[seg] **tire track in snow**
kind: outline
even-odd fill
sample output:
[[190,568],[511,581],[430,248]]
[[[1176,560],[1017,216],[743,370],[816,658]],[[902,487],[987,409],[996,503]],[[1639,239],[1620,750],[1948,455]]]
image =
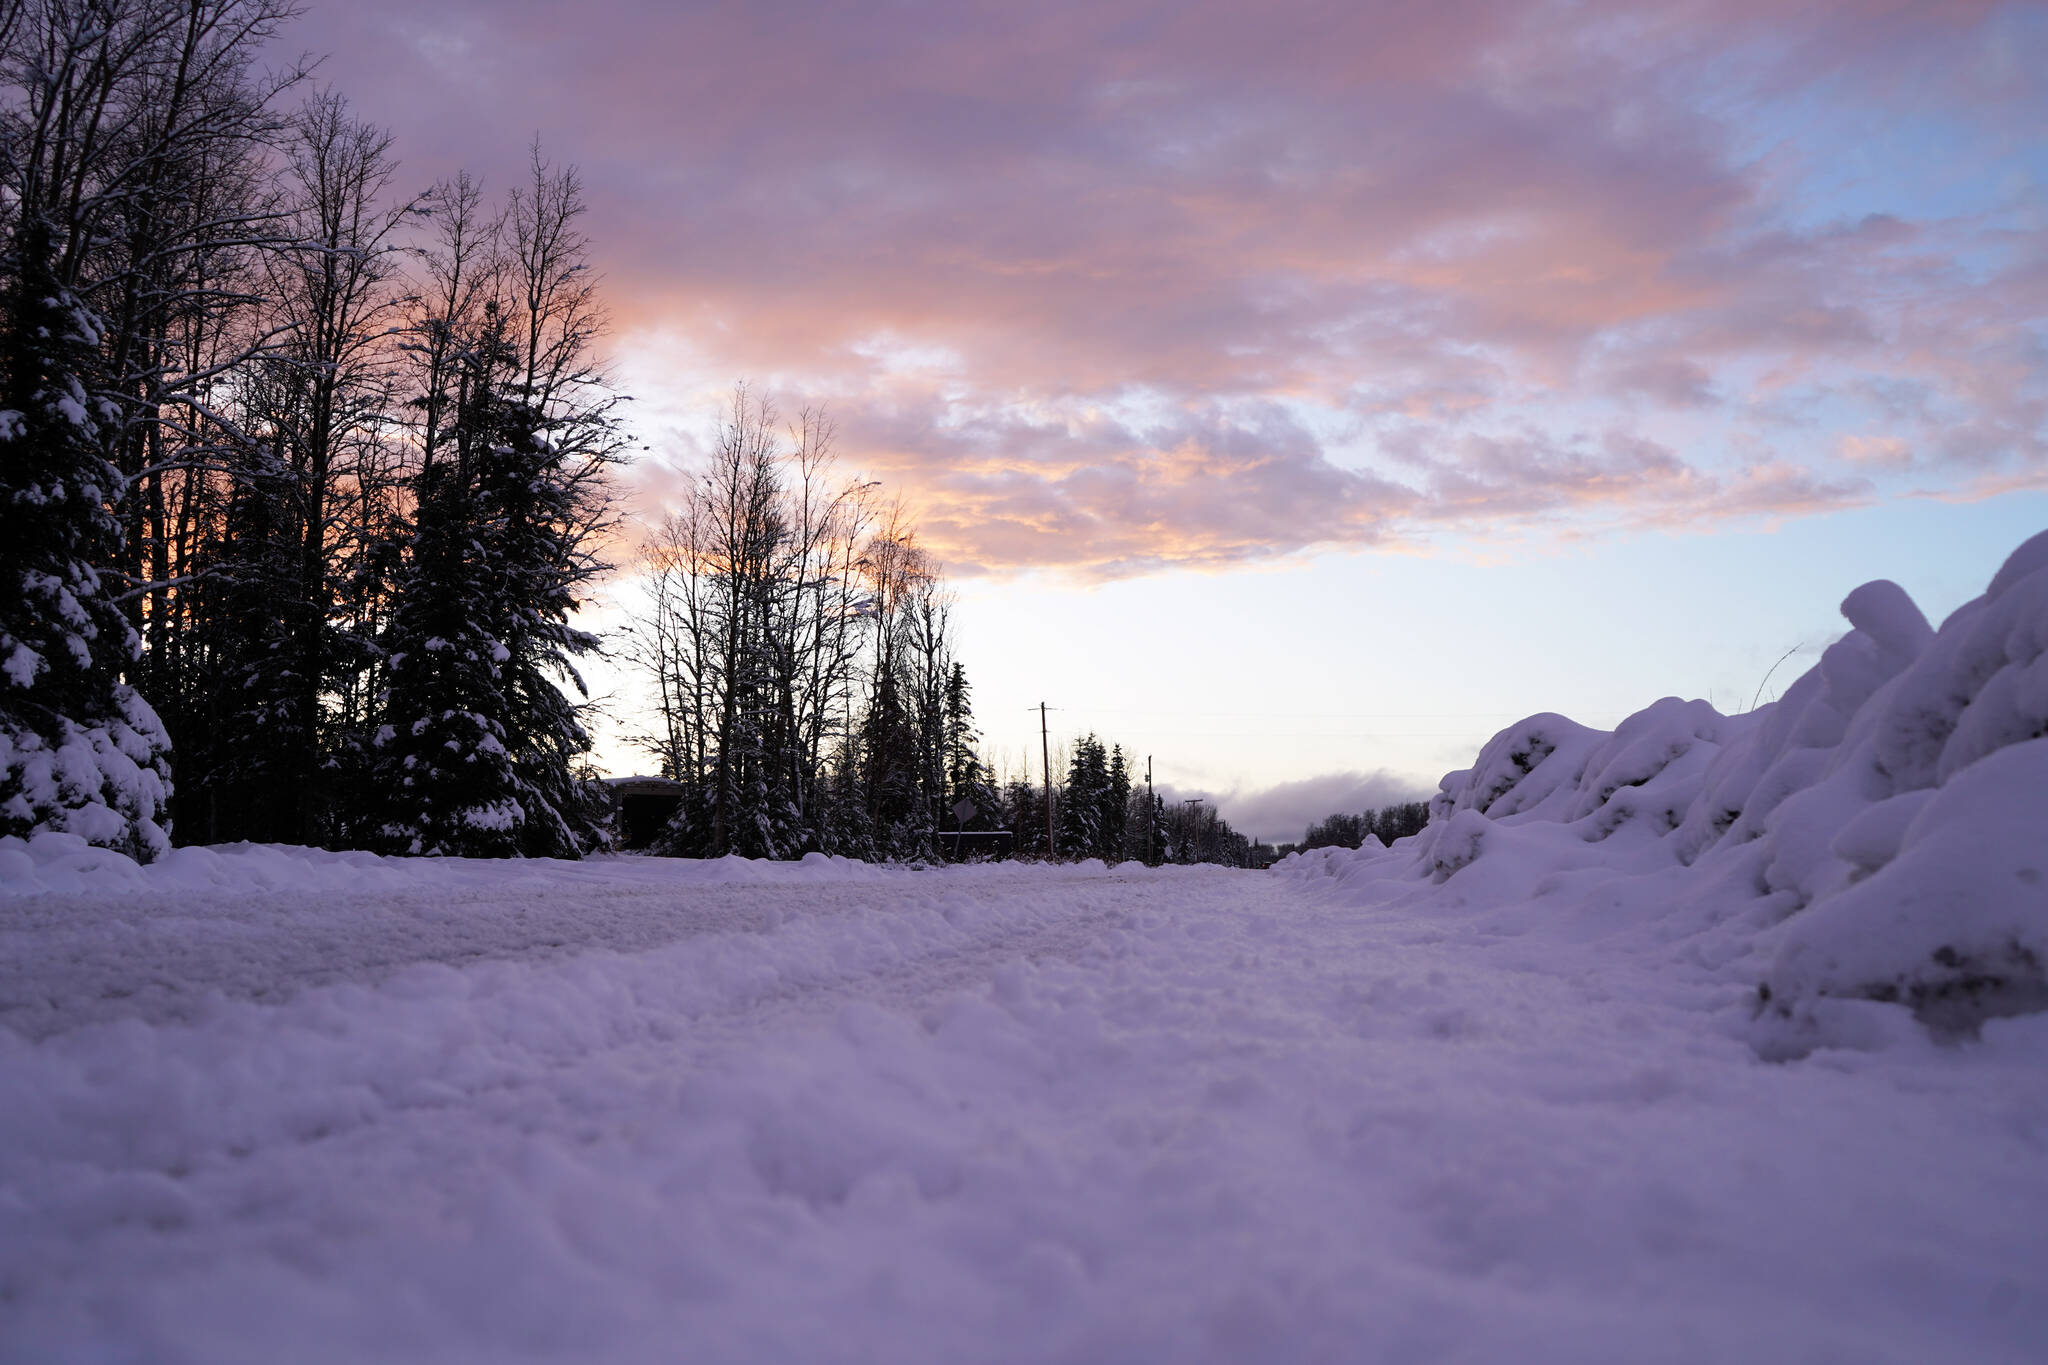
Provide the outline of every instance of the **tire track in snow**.
[[[547,885],[512,900],[498,890],[349,893],[286,892],[218,898],[184,890],[122,899],[67,893],[0,899],[0,1024],[33,1042],[89,1024],[132,1018],[151,1025],[192,1023],[214,998],[278,1006],[310,989],[347,983],[375,987],[408,968],[431,964],[460,969],[486,963],[557,961],[592,952],[643,954],[688,940],[729,935],[769,936],[807,921],[873,911],[879,901],[949,901],[965,891],[943,872],[890,885],[859,883],[826,889],[785,883],[660,886]],[[984,902],[1044,901],[1046,884],[1013,876],[974,886]],[[1042,940],[1052,926],[1000,930],[1002,936]],[[1100,884],[1134,889],[1142,880],[1106,872]],[[943,979],[963,979],[964,966]]]

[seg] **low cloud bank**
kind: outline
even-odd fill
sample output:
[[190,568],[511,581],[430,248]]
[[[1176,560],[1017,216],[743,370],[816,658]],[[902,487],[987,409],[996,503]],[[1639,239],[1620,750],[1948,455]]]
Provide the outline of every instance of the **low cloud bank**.
[[1412,779],[1381,769],[1368,772],[1353,770],[1333,772],[1255,789],[1236,788],[1219,794],[1202,788],[1179,789],[1165,784],[1157,789],[1168,803],[1199,797],[1214,804],[1237,832],[1275,844],[1299,841],[1309,825],[1337,813],[1353,814],[1386,805],[1427,799],[1431,793]]

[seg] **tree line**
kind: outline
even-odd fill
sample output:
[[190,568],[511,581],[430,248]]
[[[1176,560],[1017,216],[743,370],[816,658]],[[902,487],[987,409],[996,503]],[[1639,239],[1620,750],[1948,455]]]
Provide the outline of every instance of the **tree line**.
[[1048,851],[1045,788],[1020,777],[1000,784],[1000,807],[987,817],[988,827],[1011,832],[1014,849],[1023,856],[1161,863],[1207,863],[1236,867],[1263,867],[1290,852],[1328,846],[1358,849],[1369,835],[1387,845],[1421,831],[1428,824],[1428,802],[1399,802],[1354,813],[1335,813],[1309,826],[1300,842],[1271,846],[1236,831],[1212,803],[1192,799],[1170,803],[1138,784],[1120,744],[1107,747],[1092,731],[1071,745],[1064,780],[1052,787],[1053,841]]
[[653,726],[634,741],[681,790],[679,809],[655,845],[658,851],[699,856],[791,857],[814,851],[871,859],[939,857],[939,832],[993,812],[998,804],[977,751],[970,684],[953,644],[953,598],[900,503],[884,503],[872,482],[836,473],[831,423],[812,409],[781,425],[772,407],[737,389],[708,463],[648,539],[644,563],[645,599],[628,633],[626,653],[654,694]]
[[592,350],[602,327],[576,174],[534,149],[524,181],[492,201],[470,177],[403,194],[387,136],[297,69],[262,70],[258,55],[295,11],[283,0],[0,0],[0,534],[9,582],[0,594],[0,835],[62,829],[145,859],[164,850],[170,826],[199,841],[263,839],[431,853],[575,855],[602,843],[605,810],[578,770],[590,745],[575,662],[598,644],[569,621],[584,586],[606,569],[601,547],[613,514],[608,472],[625,450],[619,403]]
[[1206,863],[1234,867],[1259,867],[1270,863],[1274,850],[1236,831],[1213,804],[1199,800],[1168,801],[1146,787],[1119,743],[1106,746],[1092,731],[1070,744],[1064,777],[1052,790],[1052,840],[1048,848],[1045,787],[1021,777],[999,783],[997,803],[980,815],[985,828],[1010,833],[1012,850],[1020,856],[1061,860],[1099,859],[1107,863],[1139,861],[1154,865]]

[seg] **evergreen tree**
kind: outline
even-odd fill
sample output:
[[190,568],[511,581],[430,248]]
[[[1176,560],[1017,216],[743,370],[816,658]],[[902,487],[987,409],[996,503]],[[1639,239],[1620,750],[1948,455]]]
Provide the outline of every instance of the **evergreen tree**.
[[979,733],[974,727],[970,684],[962,664],[954,661],[948,676],[944,714],[947,803],[956,808],[961,801],[971,803],[975,812],[961,821],[961,827],[1001,825],[1003,814],[1003,801],[994,788],[978,753]]
[[861,787],[857,737],[848,734],[828,769],[819,778],[819,809],[817,839],[820,850],[837,855],[867,861],[877,861],[883,856]]
[[1058,812],[1060,851],[1062,857],[1085,858],[1103,856],[1106,804],[1110,787],[1107,758],[1099,739],[1091,732],[1075,744]]
[[1113,864],[1124,856],[1132,783],[1126,760],[1120,745],[1112,748],[1107,773],[1107,782],[1102,804],[1101,828],[1098,845],[1098,856]]
[[488,436],[479,492],[495,533],[491,547],[505,708],[500,719],[518,778],[526,817],[521,851],[530,856],[575,857],[605,844],[604,814],[575,770],[592,745],[579,707],[556,682],[558,678],[585,692],[574,659],[599,651],[599,638],[570,624],[579,584],[599,567],[582,561],[579,543],[586,524],[576,485],[565,476],[561,451],[539,427],[538,413],[522,401],[485,390],[482,421]]
[[109,507],[119,501],[125,481],[106,455],[103,431],[117,416],[114,407],[89,391],[101,340],[97,319],[51,270],[51,236],[47,226],[31,216],[19,223],[5,265],[8,278],[0,327],[0,543],[6,547],[0,598],[0,834],[20,836],[58,829],[146,861],[169,848],[162,817],[168,789],[168,742],[153,711],[122,679],[141,651],[138,635],[100,577],[120,554],[121,530]]
[[397,607],[383,643],[387,669],[384,724],[375,737],[371,782],[389,811],[377,832],[379,842],[394,852],[431,855],[510,856],[521,851],[526,813],[502,721],[507,708],[502,668],[510,654],[489,626],[497,618],[483,539],[489,533],[479,492],[460,462],[451,460],[428,466],[417,479],[417,510],[409,554],[396,582]]
[[391,811],[379,830],[382,842],[407,853],[575,857],[606,842],[599,802],[575,775],[574,764],[591,744],[574,705],[553,681],[559,675],[580,686],[572,660],[597,648],[596,638],[568,624],[577,585],[592,567],[579,562],[577,544],[583,525],[574,485],[562,476],[562,454],[542,433],[536,411],[505,389],[512,355],[495,309],[469,357],[444,456],[421,470],[410,553],[396,584],[397,604],[384,646],[389,672],[384,726],[377,732],[374,773]]
[[911,713],[904,703],[893,669],[883,669],[876,678],[874,696],[862,729],[864,776],[869,818],[886,857],[930,857],[933,853],[929,807],[920,798],[918,737]]
[[1017,779],[1006,783],[1002,791],[1003,825],[1016,836],[1016,852],[1021,856],[1048,857],[1045,839],[1044,788],[1027,780]]

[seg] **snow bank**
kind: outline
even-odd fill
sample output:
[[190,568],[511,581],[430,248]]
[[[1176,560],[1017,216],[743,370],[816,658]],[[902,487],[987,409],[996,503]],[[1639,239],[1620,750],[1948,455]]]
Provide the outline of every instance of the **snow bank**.
[[1867,1001],[1906,1006],[1940,1035],[1971,1035],[1987,1018],[2048,1008],[2048,532],[2021,545],[1981,597],[1957,610],[1936,632],[1900,587],[1885,580],[1858,587],[1841,605],[1851,628],[1778,702],[1742,716],[1723,716],[1703,702],[1664,698],[1605,733],[1548,713],[1533,716],[1496,734],[1472,769],[1448,774],[1432,804],[1430,827],[1394,851],[1289,859],[1282,874],[1346,885],[1362,897],[1417,900],[1415,884],[1444,889],[1431,903],[1439,910],[1536,901],[1554,918],[1661,924],[1664,939],[1719,937],[1707,954],[1753,971],[1757,1043],[1777,1056],[1872,1037]]

